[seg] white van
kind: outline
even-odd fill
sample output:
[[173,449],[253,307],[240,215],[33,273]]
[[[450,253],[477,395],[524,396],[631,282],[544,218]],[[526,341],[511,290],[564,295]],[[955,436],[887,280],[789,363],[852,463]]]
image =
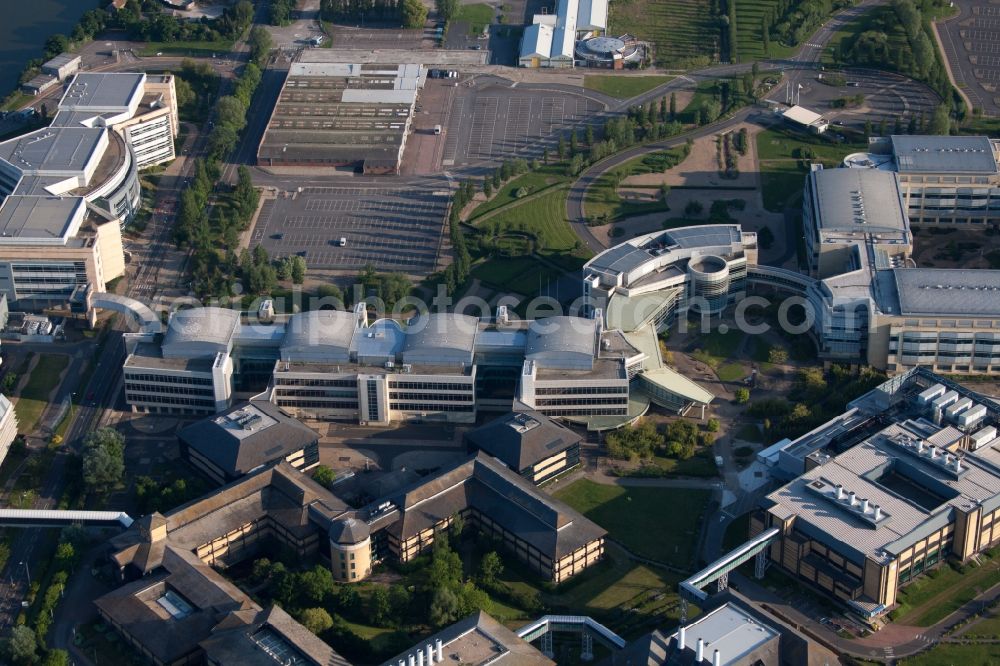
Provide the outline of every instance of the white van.
[[435,125],[434,128],[434,134],[439,136],[442,132],[442,126],[440,125]]
[[339,246],[344,247],[347,245],[347,241],[346,237],[341,237],[339,241]]

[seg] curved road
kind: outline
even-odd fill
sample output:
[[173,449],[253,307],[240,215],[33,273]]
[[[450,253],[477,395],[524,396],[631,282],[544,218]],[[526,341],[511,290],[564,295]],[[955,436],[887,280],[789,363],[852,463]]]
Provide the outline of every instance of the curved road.
[[[636,157],[677,146],[690,139],[700,138],[741,122],[762,110],[746,107],[718,121],[660,141],[629,148],[592,165],[582,172],[571,188],[567,200],[567,215],[573,229],[592,251],[599,252],[605,249],[586,225],[585,202],[586,192],[593,183],[605,173]],[[886,0],[864,0],[858,4],[841,11],[819,28],[802,46],[795,56],[787,60],[770,60],[759,63],[761,70],[780,69],[785,71],[785,80],[793,90],[817,66],[824,49],[834,34],[846,24]],[[752,62],[732,65],[719,65],[682,76],[640,95],[621,102],[617,107],[619,111],[635,105],[647,103],[696,80],[739,74],[751,70]],[[784,86],[776,86],[765,99],[772,99],[784,92]]]

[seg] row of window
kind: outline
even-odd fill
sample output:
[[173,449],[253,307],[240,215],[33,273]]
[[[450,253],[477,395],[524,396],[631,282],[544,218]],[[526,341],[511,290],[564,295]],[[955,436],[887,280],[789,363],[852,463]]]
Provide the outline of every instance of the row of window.
[[467,383],[441,382],[421,382],[407,381],[389,380],[389,389],[405,389],[428,390],[453,391],[470,391],[473,385],[471,381]]
[[569,405],[627,405],[627,397],[611,397],[607,398],[566,398],[540,399],[536,401],[537,406],[542,407],[548,406]]
[[214,398],[214,393],[212,389],[195,388],[184,386],[171,386],[167,387],[144,384],[138,384],[126,381],[125,386],[126,392],[134,392],[161,395],[193,395],[210,396]]
[[211,386],[213,381],[209,378],[204,378],[187,376],[165,375],[142,373],[132,373],[126,368],[125,372],[126,380],[130,380],[138,382],[153,382],[157,383]]
[[293,386],[316,387],[348,387],[357,388],[357,378],[347,379],[328,379],[296,378],[284,377],[278,374],[275,377],[276,386]]
[[628,385],[624,386],[616,386],[596,387],[592,386],[570,387],[544,388],[535,388],[535,395],[577,395],[600,394],[628,394]]
[[[423,403],[395,403],[390,403],[391,410],[415,412],[473,412],[476,406],[473,403],[465,404],[445,404]],[[374,421],[377,415],[371,417]]]

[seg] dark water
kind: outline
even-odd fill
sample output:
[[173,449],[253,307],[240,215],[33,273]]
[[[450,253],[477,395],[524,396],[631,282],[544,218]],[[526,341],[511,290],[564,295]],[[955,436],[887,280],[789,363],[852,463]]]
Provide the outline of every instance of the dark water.
[[68,35],[84,13],[98,5],[94,0],[0,0],[0,98],[7,95],[17,84],[20,73],[28,60],[42,56],[44,43],[50,35],[58,33]]

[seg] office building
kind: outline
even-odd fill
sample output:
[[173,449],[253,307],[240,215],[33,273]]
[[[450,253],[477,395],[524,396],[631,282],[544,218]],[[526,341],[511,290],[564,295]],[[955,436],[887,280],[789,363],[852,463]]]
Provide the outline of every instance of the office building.
[[[220,572],[255,555],[264,544],[279,545],[300,558],[318,557],[328,561],[336,580],[346,583],[364,581],[374,564],[390,559],[408,561],[427,550],[458,516],[492,537],[546,580],[561,582],[603,559],[605,531],[561,502],[537,491],[533,485],[489,456],[481,454],[459,462],[355,509],[284,461],[279,461],[165,515],[155,513],[137,520],[125,532],[111,539],[111,561],[122,585],[95,602],[104,620],[153,663],[230,663],[234,654],[258,663],[257,650],[301,660],[293,663],[345,664],[340,656],[277,609],[263,610]],[[499,631],[497,645],[516,654],[534,654],[524,643],[506,642],[507,634]],[[432,644],[458,647],[457,637],[442,632]]]
[[421,663],[427,666],[448,662],[472,666],[554,666],[555,662],[548,658],[528,642],[483,611],[478,611],[430,636],[408,650],[384,662],[382,666],[407,666],[411,663]]
[[[541,67],[570,68],[575,66],[578,39],[585,40],[601,36],[607,28],[608,0],[559,0],[554,14],[535,14],[531,25],[527,26],[522,37],[519,58],[519,66],[536,68]],[[619,55],[623,57],[625,53],[623,41]],[[635,49],[627,52],[634,58]]]
[[1000,225],[1000,140],[982,136],[924,136],[894,135],[888,138],[869,139],[869,152],[847,155],[843,165],[852,168],[886,170],[897,174],[911,223],[915,225]]
[[580,462],[580,444],[582,437],[570,429],[538,412],[523,410],[517,410],[466,433],[465,440],[472,449],[482,451],[498,459],[511,469],[537,485],[577,466]]
[[223,484],[231,482],[260,467],[282,460],[301,470],[309,469],[319,464],[318,434],[298,421],[287,416],[279,408],[265,401],[254,401],[187,426],[178,433],[181,456],[216,483]]
[[291,67],[258,149],[257,165],[264,166],[327,167],[355,166],[368,175],[398,173],[417,98],[427,74],[419,64],[387,65],[296,62]]
[[474,423],[479,410],[507,412],[516,403],[543,414],[601,429],[632,421],[646,411],[650,400],[641,391],[630,391],[630,381],[641,373],[672,380],[658,383],[659,400],[679,412],[710,402],[713,395],[662,366],[654,331],[649,327],[632,334],[605,329],[602,318],[557,317],[536,321],[515,321],[502,306],[492,321],[450,313],[428,313],[404,322],[384,318],[370,323],[363,303],[350,312],[326,310],[294,314],[286,323],[242,325],[239,312],[207,307],[173,313],[165,335],[147,336],[131,347],[124,366],[126,399],[135,411],[189,414],[211,414],[229,407],[235,391],[249,374],[265,374],[266,398],[293,417],[353,421],[361,424],[382,426],[399,421]]
[[170,75],[79,73],[70,81],[50,126],[0,143],[0,292],[21,310],[63,306],[77,290],[87,287],[98,293],[105,291],[107,283],[124,274],[125,261],[119,227],[131,220],[141,204],[137,169],[171,160],[178,121],[173,79]]
[[16,414],[13,406],[9,399],[4,395],[0,393],[0,463],[2,463],[9,451],[11,445],[18,435],[18,423]]
[[782,441],[762,454],[776,477],[793,479],[767,496],[762,508],[751,516],[751,536],[773,526],[781,530],[780,538],[770,546],[770,559],[786,571],[831,595],[867,620],[893,610],[900,588],[950,557],[962,563],[1000,543],[1000,436],[1000,410],[991,400],[919,367],[892,379],[848,405],[848,412],[793,441]]

